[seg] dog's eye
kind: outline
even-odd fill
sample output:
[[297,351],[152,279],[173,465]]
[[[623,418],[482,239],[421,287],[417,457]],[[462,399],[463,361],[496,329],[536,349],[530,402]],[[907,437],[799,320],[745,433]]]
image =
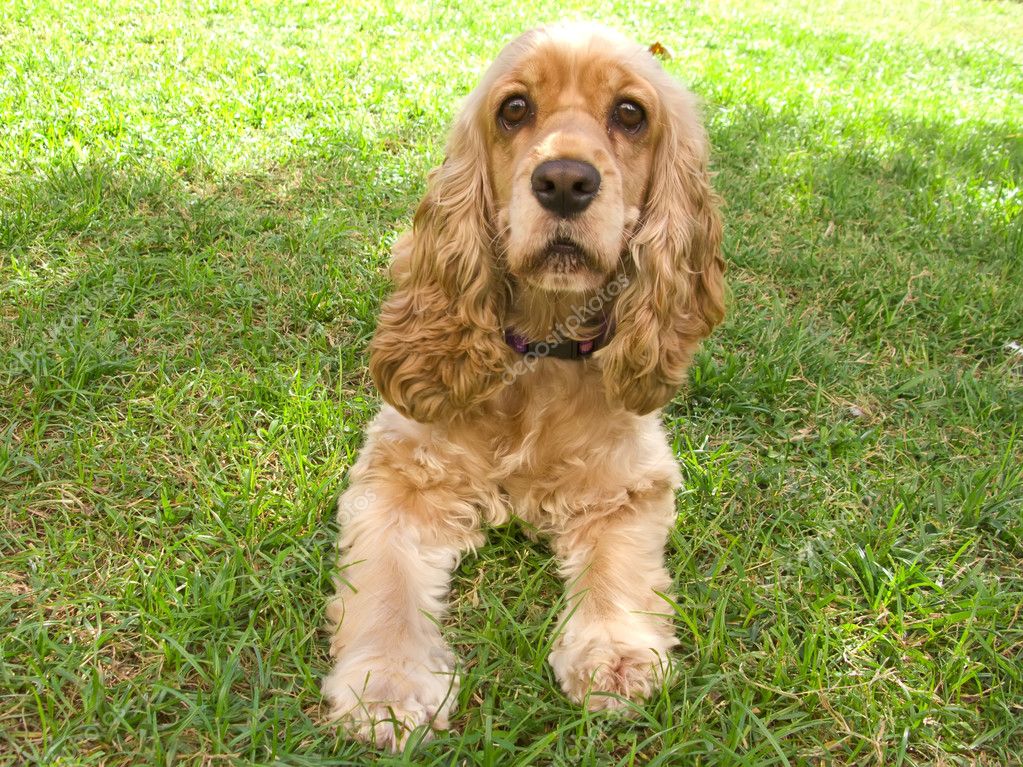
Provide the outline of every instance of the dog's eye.
[[613,121],[627,131],[634,133],[640,130],[646,122],[646,114],[642,107],[631,101],[626,100],[618,103],[613,110],[612,117]]
[[526,119],[529,114],[529,103],[523,96],[512,96],[505,100],[502,104],[499,111],[499,120],[504,127],[509,129],[515,127]]

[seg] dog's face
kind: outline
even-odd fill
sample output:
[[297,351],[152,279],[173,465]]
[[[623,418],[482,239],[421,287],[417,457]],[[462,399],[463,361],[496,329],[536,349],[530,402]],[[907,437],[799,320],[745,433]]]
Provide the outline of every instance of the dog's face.
[[661,116],[657,91],[617,52],[583,37],[580,42],[552,40],[524,53],[493,85],[481,107],[489,151],[488,161],[499,230],[509,272],[532,287],[552,291],[578,292],[599,287],[616,270],[622,253],[637,226],[646,193]]
[[666,403],[682,381],[694,349],[725,314],[720,220],[708,170],[708,144],[692,95],[663,71],[647,50],[603,28],[572,24],[532,29],[507,45],[469,96],[449,135],[444,163],[432,171],[410,234],[395,244],[392,271],[398,288],[382,309],[372,347],[370,371],[389,403],[417,420],[430,421],[474,411],[504,387],[511,356],[505,337],[510,310],[522,285],[543,294],[540,301],[520,301],[516,308],[546,336],[552,320],[543,299],[558,294],[549,304],[569,305],[620,276],[624,285],[607,308],[614,331],[609,344],[594,354],[608,401],[642,414]]

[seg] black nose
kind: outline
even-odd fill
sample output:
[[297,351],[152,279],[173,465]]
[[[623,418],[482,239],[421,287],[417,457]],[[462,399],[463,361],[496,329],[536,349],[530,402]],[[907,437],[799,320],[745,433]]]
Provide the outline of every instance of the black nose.
[[578,214],[587,208],[596,195],[601,183],[601,176],[595,167],[588,163],[576,160],[560,159],[546,161],[537,166],[531,177],[531,185],[533,193],[542,206],[561,217],[568,217]]

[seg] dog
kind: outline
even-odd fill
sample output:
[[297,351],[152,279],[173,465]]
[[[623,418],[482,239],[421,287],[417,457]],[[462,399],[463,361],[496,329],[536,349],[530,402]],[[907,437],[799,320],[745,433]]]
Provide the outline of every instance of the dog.
[[673,584],[664,562],[664,547],[674,520],[680,473],[657,413],[682,385],[693,352],[725,315],[720,206],[708,169],[708,142],[693,95],[665,73],[649,51],[600,26],[569,24],[537,28],[508,43],[468,97],[449,134],[445,161],[431,172],[411,229],[393,247],[394,292],[384,302],[370,347],[370,371],[385,403],[373,421],[339,504],[341,574],[328,609],[333,667],[322,683],[330,714],[352,737],[397,750],[418,727],[424,736],[448,726],[459,689],[455,660],[439,628],[452,572],[463,555],[483,544],[485,527],[516,519],[549,542],[566,585],[566,605],[549,660],[565,696],[591,709],[613,708],[646,698],[663,678],[676,637],[664,597]]

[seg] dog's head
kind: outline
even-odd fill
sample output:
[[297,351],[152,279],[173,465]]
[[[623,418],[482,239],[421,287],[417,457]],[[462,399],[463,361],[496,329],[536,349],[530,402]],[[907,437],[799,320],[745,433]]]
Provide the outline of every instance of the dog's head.
[[648,54],[607,35],[574,27],[556,27],[535,32],[509,47],[494,66],[494,82],[482,92],[476,112],[477,128],[484,136],[500,235],[510,272],[525,282],[553,291],[577,291],[600,286],[617,268],[639,221],[668,108],[643,70],[657,71]]
[[370,363],[383,396],[407,414],[425,421],[478,404],[498,390],[510,355],[501,338],[510,278],[534,289],[563,295],[596,291],[617,274],[628,282],[614,304],[615,338],[598,355],[609,400],[641,413],[665,404],[681,382],[693,350],[724,316],[720,222],[707,168],[708,145],[691,95],[663,71],[648,51],[605,29],[589,25],[559,25],[530,31],[507,45],[470,95],[450,134],[445,162],[431,173],[428,192],[416,215],[412,237],[396,247],[394,272],[399,289],[384,307]]

